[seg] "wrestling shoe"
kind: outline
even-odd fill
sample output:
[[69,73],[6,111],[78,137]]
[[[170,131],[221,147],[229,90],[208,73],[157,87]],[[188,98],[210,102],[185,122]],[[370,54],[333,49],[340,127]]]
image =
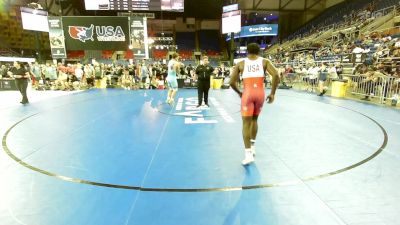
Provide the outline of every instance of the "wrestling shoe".
[[245,157],[243,161],[242,159],[242,165],[245,166],[246,166],[254,162],[255,160],[253,154],[254,153],[250,150],[246,150],[245,153]]

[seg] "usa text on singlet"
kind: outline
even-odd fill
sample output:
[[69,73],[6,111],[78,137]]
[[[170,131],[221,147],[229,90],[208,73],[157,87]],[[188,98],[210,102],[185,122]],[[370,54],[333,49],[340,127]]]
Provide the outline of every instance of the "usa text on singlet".
[[265,72],[263,66],[263,62],[264,58],[260,57],[259,57],[255,60],[251,60],[247,58],[244,61],[244,67],[242,75],[244,87],[244,91],[246,91],[246,89],[250,89],[259,88],[263,89],[264,87]]

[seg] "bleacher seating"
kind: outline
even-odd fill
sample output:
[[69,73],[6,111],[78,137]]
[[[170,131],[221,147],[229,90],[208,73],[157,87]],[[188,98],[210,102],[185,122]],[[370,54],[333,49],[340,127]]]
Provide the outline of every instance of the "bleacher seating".
[[83,51],[78,50],[76,51],[67,51],[67,57],[70,59],[79,59],[84,57],[85,56],[85,52]]
[[196,61],[194,60],[184,60],[182,61],[185,66],[188,66],[189,64],[193,66],[196,65]]
[[210,50],[216,52],[222,51],[221,50],[219,39],[219,35],[220,37],[219,31],[215,30],[202,30],[199,32],[199,36],[200,48],[202,50],[206,50],[206,51]]
[[220,61],[216,59],[211,59],[213,58],[209,59],[209,62],[212,67],[218,67],[220,65]]
[[181,59],[192,59],[193,57],[193,51],[187,50],[178,50],[178,54],[180,55]]
[[166,59],[166,57],[168,53],[168,51],[166,50],[153,49],[152,52],[152,56],[154,59],[158,59],[158,60],[162,59]]
[[376,5],[375,11],[376,10],[378,10],[391,7],[395,5],[398,5],[399,3],[399,1],[397,0],[379,0]]
[[365,8],[366,6],[372,2],[372,0],[356,0],[352,1],[347,1],[343,2],[331,7],[325,11],[320,15],[313,19],[305,25],[288,37],[292,39],[300,35],[307,34],[318,28],[320,28],[334,24],[340,24],[345,18],[344,16],[348,15],[352,12],[356,12],[360,10]]
[[105,59],[111,59],[113,55],[114,52],[110,50],[103,50],[102,53],[102,58]]
[[96,59],[97,62],[101,64],[104,64],[109,65],[113,63],[113,60],[109,59]]
[[206,51],[206,55],[211,58],[220,58],[221,56],[220,52],[215,51],[211,50],[207,50],[209,51]]
[[193,32],[177,32],[176,35],[176,44],[180,50],[188,50],[193,51],[195,48],[195,33]]

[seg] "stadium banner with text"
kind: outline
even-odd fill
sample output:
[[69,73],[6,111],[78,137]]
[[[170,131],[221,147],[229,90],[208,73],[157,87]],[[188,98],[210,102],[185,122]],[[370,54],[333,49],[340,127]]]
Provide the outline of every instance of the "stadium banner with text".
[[52,57],[54,59],[58,59],[67,58],[67,56],[65,46],[65,39],[63,29],[62,21],[61,17],[56,17],[50,16],[48,17],[49,31],[49,39]]
[[147,23],[147,18],[142,16],[132,16],[134,17],[130,17],[130,21],[131,45],[131,49],[133,52],[135,58],[138,59],[145,59],[149,58],[148,44]]
[[362,63],[366,60],[367,56],[367,54],[365,53],[353,53],[349,54],[346,54],[342,55],[341,60],[342,63]]
[[[278,24],[259,24],[261,25],[243,26],[241,29],[240,33],[236,33],[234,37],[235,39],[238,38],[250,37],[259,36],[277,36],[278,34]],[[227,39],[228,41],[230,38],[230,36],[228,36]]]
[[128,49],[129,43],[129,22],[128,17],[109,17],[105,16],[85,17],[67,17],[63,17],[63,28],[66,39],[66,44],[67,50],[119,50],[124,51]]

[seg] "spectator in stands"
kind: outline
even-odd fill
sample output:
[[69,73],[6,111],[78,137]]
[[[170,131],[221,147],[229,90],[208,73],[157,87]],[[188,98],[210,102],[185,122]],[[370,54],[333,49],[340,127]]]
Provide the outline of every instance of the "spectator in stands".
[[392,73],[392,66],[391,64],[385,65],[385,64],[381,62],[376,65],[377,71],[378,72],[379,72],[387,76],[390,76]]
[[189,80],[190,78],[192,83],[194,82],[197,82],[197,78],[196,75],[195,70],[191,70],[191,72],[189,76]]
[[396,46],[396,44],[393,44],[391,51],[391,56],[397,58],[399,58],[400,56],[400,50],[399,46]]
[[360,27],[358,26],[357,25],[354,33],[355,37],[355,38],[359,38],[360,32]]
[[352,53],[357,54],[365,52],[364,51],[364,49],[359,46],[356,46],[352,51]]
[[80,82],[75,74],[72,73],[68,75],[67,82],[65,83],[66,89],[67,90],[78,90],[79,88],[79,86]]
[[195,69],[193,67],[190,63],[187,67],[187,71],[189,75],[191,75],[193,70]]
[[74,74],[76,78],[79,82],[82,80],[84,72],[82,68],[82,66],[79,62],[76,66],[74,73]]
[[335,64],[336,72],[338,76],[339,79],[343,79],[342,72],[343,74],[343,67],[340,62],[336,62]]
[[213,72],[214,76],[214,78],[218,79],[223,77],[219,75],[219,68],[217,67],[215,67]]
[[57,70],[55,65],[48,63],[47,63],[43,72],[45,79],[44,78],[46,86],[49,87],[51,86],[51,83],[57,79]]
[[67,64],[67,74],[74,74],[75,72],[75,70],[76,66],[71,64]]
[[317,96],[323,96],[327,91],[327,86],[325,85],[328,77],[328,65],[325,63],[324,62],[321,66],[319,73],[319,90],[320,94]]
[[358,74],[362,74],[362,75],[367,73],[368,71],[368,65],[366,63],[362,63],[357,71],[358,71]]
[[203,95],[204,97],[204,102],[206,107],[209,107],[208,100],[208,94],[210,87],[210,78],[213,73],[214,75],[214,68],[209,65],[209,60],[207,56],[203,56],[201,64],[196,68],[196,73],[198,81],[198,103],[197,107],[201,107],[203,100]]
[[0,77],[3,78],[7,78],[10,76],[6,73],[8,72],[8,67],[7,69],[6,65],[1,65],[0,72]]
[[365,79],[360,82],[359,86],[365,93],[365,97],[361,99],[363,100],[370,101],[369,97],[374,95],[375,88],[378,81],[378,77],[376,73],[374,68],[370,68],[368,72],[364,75],[366,76]]
[[121,84],[122,88],[124,88],[126,90],[130,90],[133,84],[133,82],[132,78],[129,74],[129,69],[125,67],[123,70],[123,75],[121,77]]
[[152,76],[150,82],[150,89],[158,89],[158,81],[156,76]]
[[301,65],[295,69],[295,73],[301,77],[305,76],[307,73],[307,69],[302,65]]
[[104,73],[107,78],[107,81],[108,85],[111,85],[112,81],[112,77],[114,73],[113,68],[112,70],[111,66],[107,65],[105,68],[105,69]]
[[134,64],[132,64],[128,66],[129,74],[132,78],[133,80],[136,74],[136,65]]
[[102,67],[102,65],[101,65],[97,63],[96,65],[95,63],[94,70],[94,76],[96,80],[98,80],[102,79],[104,75],[104,71]]
[[281,82],[284,87],[291,88],[292,86],[288,86],[287,82],[290,85],[291,85],[294,78],[294,70],[291,65],[287,64],[286,66],[281,68],[281,74],[280,78]]
[[314,58],[312,54],[307,54],[305,63],[307,64],[311,64],[314,63]]
[[395,72],[393,75],[393,79],[394,77],[393,83],[391,89],[392,89],[394,93],[399,94],[400,94],[400,67],[396,67]]
[[141,66],[140,69],[141,85],[142,88],[147,89],[148,89],[150,81],[149,78],[149,71],[145,61],[143,61]]
[[317,84],[317,82],[319,75],[320,68],[315,64],[311,65],[307,72],[308,74],[309,83],[307,89],[312,92],[314,92],[314,88]]
[[14,65],[8,73],[9,76],[14,78],[16,83],[16,86],[20,92],[22,96],[21,104],[28,104],[29,102],[26,91],[28,86],[28,80],[30,76],[29,71],[28,71],[22,66],[20,62],[14,62]]
[[225,78],[225,77],[229,76],[229,69],[225,67],[225,64],[223,63],[221,63],[220,67],[218,69],[218,76],[221,77]]
[[366,64],[364,63],[362,64],[358,64],[354,69],[352,72],[351,81],[352,81],[351,84],[352,87],[356,87],[359,86],[359,82],[363,80],[364,77],[363,77],[366,73],[368,68]]
[[149,64],[148,69],[147,67],[148,71],[148,77],[151,79],[153,76],[154,75],[153,72],[154,69],[153,64]]
[[346,35],[342,32],[339,32],[339,40],[345,40]]
[[361,47],[365,50],[361,53],[369,53],[371,51],[369,47],[370,46],[364,45]]
[[158,64],[154,64],[152,70],[152,76],[154,76],[159,77],[160,75],[159,65]]
[[334,64],[330,64],[328,68],[328,76],[332,79],[337,79],[338,77],[337,71],[336,70],[336,66],[335,68]]
[[67,86],[66,84],[68,79],[68,76],[64,71],[60,70],[59,73],[58,77],[55,81],[55,86],[56,90],[66,90]]
[[31,68],[31,72],[33,76],[32,83],[35,88],[39,83],[40,79],[41,81],[42,71],[39,64],[37,63],[39,62],[35,62],[30,68]]
[[161,75],[158,79],[157,77],[158,87],[156,88],[161,89],[165,89],[165,81],[164,81],[162,76]]
[[90,66],[92,65],[86,64],[84,67],[84,79],[86,82],[86,83],[89,87],[93,87],[94,85],[94,71],[92,67]]

